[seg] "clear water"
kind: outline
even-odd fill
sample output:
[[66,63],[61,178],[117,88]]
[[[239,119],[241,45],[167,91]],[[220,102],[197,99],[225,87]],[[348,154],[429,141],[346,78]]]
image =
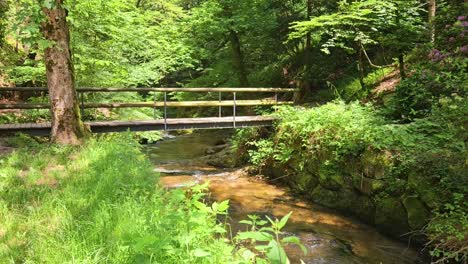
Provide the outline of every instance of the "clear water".
[[391,239],[381,234],[374,228],[350,217],[346,217],[334,211],[307,202],[292,196],[287,189],[270,184],[256,177],[248,176],[243,169],[228,170],[218,169],[204,164],[202,157],[206,155],[206,150],[230,136],[228,131],[203,131],[192,134],[179,136],[144,147],[155,166],[155,170],[160,171],[162,184],[169,188],[176,188],[190,186],[207,180],[210,181],[210,190],[212,199],[220,201],[228,199],[231,205],[229,219],[234,233],[247,227],[237,224],[241,220],[246,219],[248,214],[266,215],[279,218],[292,211],[293,213],[285,229],[288,235],[297,235],[308,249],[308,253],[305,257],[298,247],[292,246],[286,249],[292,263],[298,263],[302,260],[306,263],[323,264],[400,264],[421,263],[416,250],[408,248],[406,244]]

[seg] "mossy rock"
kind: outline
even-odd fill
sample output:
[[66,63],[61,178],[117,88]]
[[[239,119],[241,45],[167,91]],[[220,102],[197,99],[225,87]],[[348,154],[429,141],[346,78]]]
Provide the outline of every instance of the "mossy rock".
[[374,216],[375,208],[371,200],[367,196],[360,195],[353,190],[352,189],[344,188],[338,191],[329,190],[320,185],[319,184],[312,192],[309,196],[311,200],[315,202],[324,206],[342,211],[353,215],[367,222],[372,224],[374,220]]
[[411,189],[415,191],[419,197],[429,208],[434,209],[438,208],[440,201],[440,196],[437,190],[434,186],[437,184],[433,182],[425,177],[418,174],[412,171],[408,176],[408,185]]
[[235,168],[237,164],[235,155],[233,149],[230,147],[228,147],[214,154],[207,156],[204,158],[207,164],[211,166],[214,166],[220,168]]
[[362,175],[351,175],[353,187],[362,194],[369,196],[371,196],[379,193],[385,189],[385,182],[382,180],[373,179],[365,177]]
[[385,178],[389,171],[393,165],[393,157],[391,153],[387,151],[383,152],[376,152],[378,151],[367,149],[361,157],[362,171],[366,177],[376,179],[380,179]]
[[287,173],[287,171],[284,165],[279,162],[271,160],[272,161],[267,162],[267,164],[261,168],[261,173],[266,176],[273,179],[279,178],[283,176]]
[[346,185],[345,180],[343,176],[338,174],[339,173],[335,171],[331,168],[323,167],[321,167],[319,171],[318,179],[321,186],[322,186],[327,189],[331,190],[338,191],[346,187]]
[[312,175],[306,172],[305,172],[294,175],[293,180],[293,185],[292,187],[293,189],[302,193],[306,193],[309,192],[315,188],[319,183],[318,177],[316,175]]
[[408,224],[407,213],[404,207],[399,198],[393,197],[385,197],[377,199],[376,204],[375,223],[377,227],[387,234],[396,237],[400,237],[410,231],[410,228]]
[[431,214],[422,201],[416,196],[408,196],[403,199],[403,204],[406,210],[407,214],[408,224],[412,230],[421,230],[428,222]]

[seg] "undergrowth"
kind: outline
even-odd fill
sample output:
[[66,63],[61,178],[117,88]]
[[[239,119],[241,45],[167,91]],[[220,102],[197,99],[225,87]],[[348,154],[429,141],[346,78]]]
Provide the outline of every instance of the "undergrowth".
[[224,239],[225,228],[217,222],[217,215],[226,211],[228,206],[213,208],[202,203],[206,192],[202,186],[186,192],[181,190],[167,192],[157,185],[157,178],[147,158],[140,152],[137,144],[127,135],[90,140],[85,146],[78,148],[41,144],[27,138],[15,141],[22,147],[13,154],[0,158],[0,263],[227,263],[234,262],[233,246]]
[[[349,188],[347,184],[355,179],[355,170],[367,177],[381,177],[385,180],[383,186],[373,186],[370,194],[377,202],[379,197],[420,197],[431,211],[431,216],[423,230],[416,230],[425,234],[433,256],[460,261],[467,260],[468,229],[466,197],[468,193],[468,184],[466,176],[466,117],[468,113],[466,98],[455,96],[440,98],[431,110],[431,115],[423,119],[419,119],[407,124],[399,124],[387,119],[373,106],[369,104],[334,102],[315,108],[282,107],[278,113],[281,121],[276,125],[274,133],[270,137],[261,136],[258,129],[244,130],[237,135],[234,141],[239,149],[248,153],[251,163],[258,167],[260,171],[284,168],[282,175],[299,174],[293,178],[289,177],[287,181],[297,181],[291,184],[299,191],[310,194],[317,184],[328,184],[330,188]],[[381,170],[383,175],[370,175]]]

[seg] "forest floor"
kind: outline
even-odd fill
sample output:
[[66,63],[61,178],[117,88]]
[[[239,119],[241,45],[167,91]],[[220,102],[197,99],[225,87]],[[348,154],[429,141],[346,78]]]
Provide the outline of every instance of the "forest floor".
[[374,89],[372,93],[375,95],[378,95],[395,91],[397,85],[401,82],[401,78],[399,70],[396,70],[391,73],[385,76],[385,77]]

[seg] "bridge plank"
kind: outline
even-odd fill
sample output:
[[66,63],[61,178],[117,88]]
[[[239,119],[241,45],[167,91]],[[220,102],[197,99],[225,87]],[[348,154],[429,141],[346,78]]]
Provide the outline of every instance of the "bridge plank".
[[[165,124],[164,119],[159,119],[157,120],[123,121],[107,121],[85,122],[91,129],[93,133],[123,132],[128,130],[133,131],[148,131],[165,130]],[[230,117],[202,118],[189,118],[167,119],[167,130],[196,129],[234,128],[234,117]],[[40,136],[45,136],[50,134],[51,125],[49,121],[45,123],[36,123],[10,124],[0,125],[0,136],[9,135],[20,132]],[[277,118],[273,116],[237,116],[235,120],[237,128],[245,127],[266,126],[271,126]]]

